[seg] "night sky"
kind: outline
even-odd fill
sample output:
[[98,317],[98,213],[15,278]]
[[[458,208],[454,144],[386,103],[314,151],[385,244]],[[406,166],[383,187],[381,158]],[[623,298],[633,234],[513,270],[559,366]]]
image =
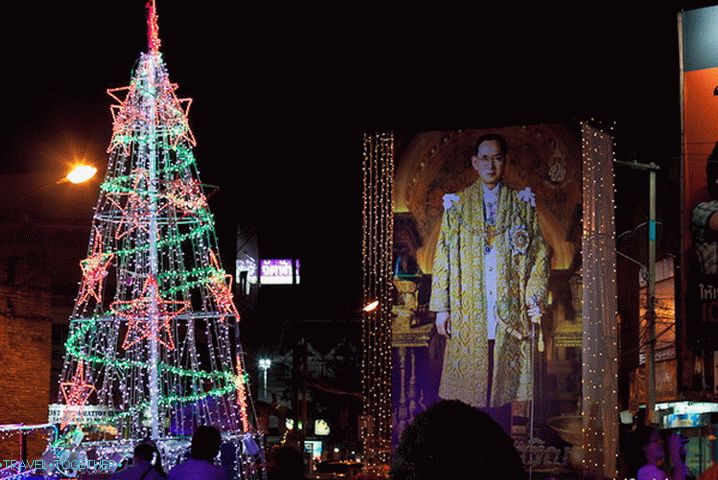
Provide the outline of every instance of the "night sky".
[[[179,94],[194,98],[189,120],[198,141],[196,153],[203,182],[221,186],[209,204],[215,213],[224,262],[228,267],[234,258],[234,233],[239,223],[258,225],[263,257],[301,257],[303,288],[299,308],[322,318],[346,317],[359,305],[361,261],[361,132],[380,129],[408,130],[470,128],[596,118],[616,123],[618,146],[624,157],[657,162],[673,170],[680,147],[676,11],[699,3],[665,4],[644,9],[579,2],[568,10],[517,4],[505,9],[459,10],[447,5],[394,7],[339,3],[326,8],[304,2],[287,5],[250,2],[186,2],[158,0],[161,44],[172,81],[180,84]],[[17,3],[3,13],[3,100],[0,136],[0,174],[55,169],[73,152],[102,163],[111,132],[110,99],[104,90],[128,84],[132,66],[146,45],[144,4],[143,0]]]

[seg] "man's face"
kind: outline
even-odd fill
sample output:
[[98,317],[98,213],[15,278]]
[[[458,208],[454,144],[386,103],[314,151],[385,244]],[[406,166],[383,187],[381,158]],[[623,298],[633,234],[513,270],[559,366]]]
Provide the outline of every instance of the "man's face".
[[498,141],[494,140],[487,140],[479,144],[476,155],[472,157],[472,165],[477,171],[482,182],[491,188],[501,181],[504,175],[506,159],[504,154]]

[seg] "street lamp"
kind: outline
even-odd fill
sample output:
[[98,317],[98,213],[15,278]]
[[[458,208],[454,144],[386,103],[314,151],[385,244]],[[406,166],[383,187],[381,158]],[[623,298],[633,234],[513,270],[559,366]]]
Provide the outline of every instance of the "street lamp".
[[60,184],[69,182],[74,184],[78,184],[83,183],[91,179],[97,173],[97,168],[91,165],[78,164],[73,167],[71,171],[69,171],[65,177],[63,177],[56,181],[57,184]]
[[376,309],[379,305],[379,301],[377,300],[374,301],[366,305],[362,308],[363,311],[368,313]]
[[260,370],[263,372],[263,396],[266,401],[268,396],[267,391],[267,372],[271,365],[271,360],[267,358],[262,358],[258,361]]
[[68,173],[66,177],[69,182],[76,184],[82,183],[92,178],[97,172],[97,168],[93,166],[89,165],[78,165]]

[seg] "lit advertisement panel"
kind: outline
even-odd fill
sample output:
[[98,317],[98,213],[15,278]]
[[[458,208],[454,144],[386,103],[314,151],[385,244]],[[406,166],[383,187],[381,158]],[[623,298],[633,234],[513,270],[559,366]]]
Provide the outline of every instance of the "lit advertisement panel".
[[260,283],[263,285],[290,285],[299,283],[299,260],[285,259],[262,259],[260,262]]
[[[687,340],[687,345],[708,352],[718,350],[718,216],[714,215],[718,209],[718,50],[718,6],[680,12],[681,33],[682,89],[681,95],[683,131],[682,149],[683,204],[682,213],[682,283],[686,322],[679,322],[679,338]],[[691,387],[694,368],[683,368],[684,374],[682,381],[684,388]],[[712,361],[712,357],[706,356],[707,361]]]
[[257,263],[255,259],[248,257],[238,258],[236,261],[236,267],[237,277],[236,281],[239,282],[242,280],[244,275],[246,275],[249,284],[256,284],[258,279],[257,278]]

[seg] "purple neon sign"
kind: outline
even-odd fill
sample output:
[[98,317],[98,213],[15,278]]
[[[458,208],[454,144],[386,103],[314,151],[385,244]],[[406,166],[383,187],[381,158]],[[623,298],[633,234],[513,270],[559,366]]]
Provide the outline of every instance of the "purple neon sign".
[[260,284],[299,284],[299,260],[287,259],[262,259],[260,262]]

